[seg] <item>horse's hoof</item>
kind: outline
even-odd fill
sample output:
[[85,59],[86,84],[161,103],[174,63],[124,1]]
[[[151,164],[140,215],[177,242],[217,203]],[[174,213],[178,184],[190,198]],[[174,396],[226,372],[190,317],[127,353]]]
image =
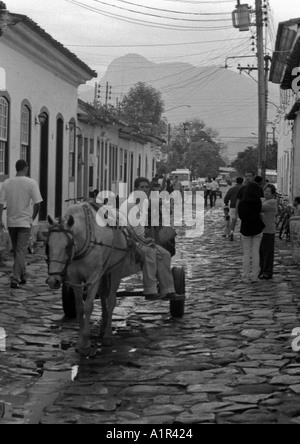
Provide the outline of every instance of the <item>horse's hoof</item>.
[[86,349],[76,348],[75,350],[81,357],[86,358],[92,358],[96,356],[97,352],[97,350],[91,347],[90,347]]
[[104,338],[103,337],[102,342],[103,347],[112,347],[113,345],[113,339],[111,338]]

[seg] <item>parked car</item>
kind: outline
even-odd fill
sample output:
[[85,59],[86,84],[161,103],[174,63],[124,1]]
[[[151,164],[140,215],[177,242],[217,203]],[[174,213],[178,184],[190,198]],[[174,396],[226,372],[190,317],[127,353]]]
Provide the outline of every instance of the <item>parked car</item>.
[[224,180],[222,180],[219,182],[219,186],[222,187],[227,187],[228,185],[226,181]]

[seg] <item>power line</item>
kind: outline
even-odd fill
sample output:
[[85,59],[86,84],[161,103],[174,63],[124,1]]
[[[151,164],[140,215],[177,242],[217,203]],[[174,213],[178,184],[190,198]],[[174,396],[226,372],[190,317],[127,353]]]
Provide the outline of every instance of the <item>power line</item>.
[[230,19],[208,19],[204,20],[198,19],[191,19],[172,17],[166,17],[156,14],[143,12],[127,8],[121,6],[117,6],[100,0],[92,0],[97,3],[114,8],[120,10],[137,14],[145,16],[153,17],[161,19],[165,19],[177,21],[198,22],[208,22],[231,21],[231,17]]
[[190,15],[201,16],[222,15],[226,15],[230,14],[231,16],[231,11],[229,12],[206,13],[189,12],[175,11],[173,10],[156,8],[143,5],[141,5],[123,0],[116,0],[119,1],[119,2],[135,6],[146,9],[164,12],[170,12],[175,14]]
[[[187,42],[177,43],[155,44],[147,44],[125,45],[100,45],[72,44],[67,44],[64,46],[73,47],[96,48],[119,48],[152,47],[157,47],[178,46],[193,45],[200,44],[204,44],[217,43],[224,42],[224,39],[221,39],[217,40],[204,41],[196,42]],[[225,39],[228,41],[232,41],[241,40],[239,41],[249,40],[248,36],[247,38],[239,38]]]
[[[205,1],[201,1],[201,4],[209,4],[213,5],[218,4],[228,4],[228,3],[232,4],[232,0],[210,0]],[[167,2],[172,2],[184,4],[192,4],[199,5],[199,1],[188,0],[184,1],[180,0],[163,0]]]
[[214,30],[215,31],[219,30],[220,31],[228,29],[231,29],[231,26],[203,27],[182,26],[176,25],[166,24],[168,23],[160,24],[158,23],[154,24],[148,21],[131,18],[118,15],[110,12],[106,12],[90,6],[84,4],[74,0],[64,0],[67,2],[75,5],[84,9],[86,9],[98,14],[104,16],[111,18],[114,18],[121,21],[133,24],[140,25],[152,28],[164,29],[176,31],[195,31],[199,32],[210,31]]

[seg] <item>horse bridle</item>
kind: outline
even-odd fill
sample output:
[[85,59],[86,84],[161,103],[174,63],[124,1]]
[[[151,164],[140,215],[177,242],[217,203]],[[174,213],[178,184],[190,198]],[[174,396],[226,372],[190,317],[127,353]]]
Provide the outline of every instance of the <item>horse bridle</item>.
[[[98,242],[94,239],[90,239],[95,236],[88,236],[87,241],[87,245],[83,249],[83,251],[77,252],[75,250],[76,245],[75,241],[74,234],[71,230],[65,229],[61,222],[59,222],[51,227],[49,230],[49,238],[52,233],[61,233],[65,235],[68,239],[68,243],[66,249],[68,257],[68,261],[64,262],[56,260],[50,260],[49,253],[49,243],[46,244],[46,254],[47,258],[46,261],[48,265],[48,271],[50,271],[50,263],[56,263],[64,265],[63,271],[61,272],[52,273],[48,272],[48,276],[60,276],[63,278],[65,278],[67,274],[67,270],[72,261],[81,259],[87,255],[91,250],[94,246],[100,246],[111,249],[112,251],[117,250],[115,251],[130,252],[134,246],[129,246],[128,236],[124,230],[122,231],[127,241],[127,248],[121,248],[116,246],[117,239],[114,235],[113,244],[109,245],[102,242]],[[87,212],[86,216],[89,223],[90,223],[90,219]],[[106,267],[107,269],[109,266],[109,260]]]
[[[48,267],[48,276],[59,276],[64,277],[71,262],[74,254],[75,243],[73,231],[65,229],[62,225],[56,224],[49,229],[49,238],[52,233],[60,233],[64,234],[67,238],[68,242],[66,249],[66,251],[68,258],[66,262],[64,262],[57,260],[50,260],[49,253],[49,239],[46,245],[46,254],[47,258],[46,260]],[[62,272],[50,273],[50,267],[51,263],[57,263],[65,266]]]

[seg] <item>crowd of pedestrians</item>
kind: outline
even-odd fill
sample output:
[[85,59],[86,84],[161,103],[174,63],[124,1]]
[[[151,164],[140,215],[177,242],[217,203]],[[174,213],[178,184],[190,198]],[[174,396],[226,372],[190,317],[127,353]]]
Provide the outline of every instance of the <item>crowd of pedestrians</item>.
[[[240,231],[243,249],[243,260],[242,283],[255,283],[261,280],[272,280],[274,271],[275,242],[276,226],[278,211],[277,191],[275,186],[267,182],[264,187],[262,177],[254,175],[256,173],[249,171],[244,178],[238,177],[234,186],[230,188],[225,197],[224,202],[225,206],[224,210],[225,226],[223,237],[227,237],[234,241],[235,229],[239,218],[241,222]],[[294,201],[295,215],[300,215],[300,198],[296,197]]]
[[[256,283],[259,279],[268,280],[273,279],[276,225],[278,210],[277,192],[275,186],[269,183],[263,184],[262,178],[250,170],[244,177],[237,177],[235,185],[230,188],[224,199],[225,206],[224,211],[224,228],[223,237],[234,241],[237,224],[240,218],[240,231],[243,249],[243,259],[242,282],[247,283]],[[37,183],[28,177],[28,164],[21,160],[16,163],[17,176],[4,182],[0,194],[0,230],[3,230],[2,214],[5,204],[7,208],[7,224],[13,247],[15,261],[11,281],[11,288],[17,288],[21,285],[26,284],[27,278],[25,260],[33,222],[38,215],[42,198]],[[176,191],[183,194],[183,186],[178,176],[171,179],[166,176],[159,177],[157,174],[149,185],[149,191],[166,191],[170,193]],[[203,184],[205,207],[210,204],[211,208],[215,206],[220,187],[216,179],[208,175]],[[300,216],[300,197],[295,197],[293,204],[295,216]],[[92,196],[96,199],[97,191]]]

